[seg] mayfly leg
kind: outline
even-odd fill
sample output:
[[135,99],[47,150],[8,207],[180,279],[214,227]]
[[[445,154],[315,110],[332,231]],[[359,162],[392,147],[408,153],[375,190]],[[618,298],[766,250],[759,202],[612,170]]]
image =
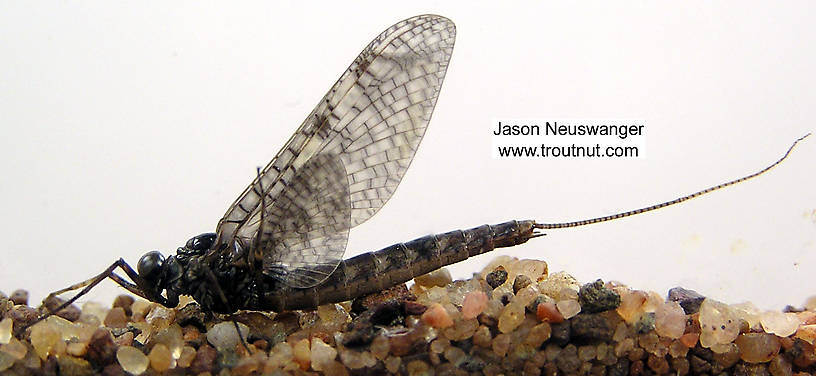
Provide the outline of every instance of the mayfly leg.
[[[204,273],[207,277],[215,290],[218,297],[222,302],[228,308],[229,312],[233,310],[229,308],[229,302],[215,275],[209,267],[205,266],[204,269]],[[230,314],[230,321],[232,322],[241,343],[246,350],[248,354],[251,354],[251,350],[249,348],[245,338],[241,332],[237,321]]]
[[48,309],[46,306],[46,312],[26,327],[33,325],[55,314],[74,303],[80,298],[88,293],[97,285],[105,279],[109,278],[132,293],[138,296],[149,300],[137,285],[128,281],[113,271],[118,267],[122,269],[133,281],[138,281],[140,277],[134,269],[121,258],[120,258],[99,274],[89,279],[50,293],[44,301],[48,301],[64,293],[81,289],[81,291],[54,309]]

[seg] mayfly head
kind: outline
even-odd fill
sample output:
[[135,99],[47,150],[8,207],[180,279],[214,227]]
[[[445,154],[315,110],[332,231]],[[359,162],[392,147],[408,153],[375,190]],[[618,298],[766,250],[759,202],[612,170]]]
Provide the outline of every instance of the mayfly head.
[[141,280],[138,284],[150,300],[162,303],[167,306],[175,306],[181,293],[177,287],[177,282],[181,279],[184,272],[184,267],[191,257],[203,255],[215,243],[216,233],[204,233],[193,237],[186,242],[184,246],[177,249],[177,254],[166,257],[158,251],[150,251],[143,255],[137,263],[137,273]]
[[137,271],[139,278],[137,284],[144,294],[149,300],[157,302],[168,307],[175,307],[178,303],[178,297],[180,294],[173,289],[174,282],[178,281],[182,276],[183,272],[183,268],[174,255],[166,258],[158,251],[150,251],[143,255],[139,260],[137,264]]

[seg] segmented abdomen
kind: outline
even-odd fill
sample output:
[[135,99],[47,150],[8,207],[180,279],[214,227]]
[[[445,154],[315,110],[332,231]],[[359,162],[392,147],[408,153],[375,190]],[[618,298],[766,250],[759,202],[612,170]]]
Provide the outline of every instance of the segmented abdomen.
[[274,291],[265,291],[263,299],[263,308],[277,311],[315,308],[320,305],[345,301],[386,289],[437,269],[498,248],[514,246],[525,242],[534,236],[535,222],[530,220],[505,222],[497,225],[485,225],[466,230],[458,230],[440,234],[427,236],[403,243],[399,243],[374,252],[365,253],[343,261],[331,275],[321,284],[312,288],[302,289],[283,287]]

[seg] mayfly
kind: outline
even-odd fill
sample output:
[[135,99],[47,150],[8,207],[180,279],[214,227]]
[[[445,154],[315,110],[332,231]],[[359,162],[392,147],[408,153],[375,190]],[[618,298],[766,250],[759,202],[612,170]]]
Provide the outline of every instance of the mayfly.
[[[171,308],[178,304],[180,295],[192,296],[203,310],[224,313],[246,310],[277,311],[314,308],[322,304],[345,301],[382,290],[445,266],[498,248],[518,245],[543,234],[538,230],[581,226],[639,214],[681,202],[760,175],[783,161],[797,142],[779,160],[758,172],[667,202],[617,214],[572,222],[546,224],[530,220],[508,222],[424,237],[343,260],[350,229],[368,220],[390,199],[408,169],[429,122],[451,57],[456,30],[452,21],[437,15],[421,15],[401,21],[385,30],[362,51],[279,152],[229,208],[214,232],[195,236],[166,259],[156,250],[143,255],[134,269],[121,258],[98,275],[50,295],[83,289],[51,313],[70,305],[108,277],[136,295]],[[120,268],[130,280],[115,272]]]

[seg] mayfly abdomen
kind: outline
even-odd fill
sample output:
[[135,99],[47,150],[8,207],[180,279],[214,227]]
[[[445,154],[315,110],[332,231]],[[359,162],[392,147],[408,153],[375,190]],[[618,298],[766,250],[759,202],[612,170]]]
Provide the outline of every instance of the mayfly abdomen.
[[285,287],[264,293],[264,304],[274,311],[315,308],[319,305],[345,301],[386,289],[437,269],[501,247],[509,247],[523,243],[537,235],[533,232],[538,227],[534,221],[511,221],[495,225],[485,225],[465,230],[457,230],[446,233],[426,236],[403,243],[398,243],[380,250],[359,255],[343,261],[331,275],[319,285],[311,288],[301,289]]
[[[457,230],[442,234],[428,236],[404,243],[405,251],[405,256],[402,263],[394,260],[390,268],[396,270],[410,270],[410,277],[391,281],[386,270],[376,274],[378,279],[384,280],[384,289],[396,283],[403,283],[415,277],[428,273],[441,267],[462,261],[470,257],[491,251],[496,248],[514,246],[525,242],[534,236],[535,221],[526,221],[511,221],[495,225],[485,225],[465,230]],[[394,246],[372,253],[383,260],[381,264],[387,264],[387,260],[397,259],[389,255],[389,250]]]

